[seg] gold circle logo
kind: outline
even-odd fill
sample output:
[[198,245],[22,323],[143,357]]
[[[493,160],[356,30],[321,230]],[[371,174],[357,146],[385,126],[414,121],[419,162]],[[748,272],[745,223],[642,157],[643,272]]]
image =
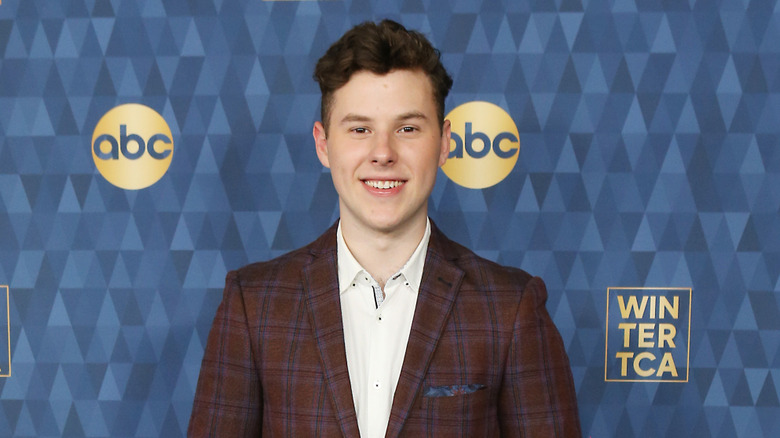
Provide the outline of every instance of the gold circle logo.
[[482,101],[473,101],[461,105],[452,110],[446,117],[451,123],[450,154],[442,169],[449,178],[458,184],[467,188],[478,189],[489,187],[498,183],[508,176],[516,164],[519,154],[520,145],[518,129],[509,114],[497,105]]
[[108,111],[98,122],[93,133],[92,142],[92,156],[98,170],[112,185],[129,190],[139,190],[150,186],[159,180],[167,172],[172,160],[174,146],[170,128],[162,116],[154,110],[141,104],[122,104]]

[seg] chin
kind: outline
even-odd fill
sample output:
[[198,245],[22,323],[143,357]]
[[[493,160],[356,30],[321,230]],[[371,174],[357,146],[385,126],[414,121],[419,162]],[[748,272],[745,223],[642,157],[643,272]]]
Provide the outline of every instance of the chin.
[[383,232],[392,231],[398,228],[402,222],[396,218],[390,219],[377,220],[375,215],[374,217],[368,217],[366,221],[364,221],[364,225],[369,228],[374,230]]
[[387,233],[406,228],[412,226],[416,223],[416,219],[409,217],[392,217],[394,218],[387,217],[389,218],[379,221],[376,220],[368,222],[373,229]]
[[371,228],[378,231],[385,232],[391,232],[399,228],[399,222],[384,222],[376,223],[370,223]]

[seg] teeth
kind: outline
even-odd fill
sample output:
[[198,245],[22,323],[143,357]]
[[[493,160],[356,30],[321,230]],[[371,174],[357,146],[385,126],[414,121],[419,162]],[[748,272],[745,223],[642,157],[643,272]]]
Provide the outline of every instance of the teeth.
[[369,186],[378,189],[387,189],[394,188],[400,186],[405,183],[402,181],[391,181],[383,180],[385,181],[369,180],[365,180],[364,183]]

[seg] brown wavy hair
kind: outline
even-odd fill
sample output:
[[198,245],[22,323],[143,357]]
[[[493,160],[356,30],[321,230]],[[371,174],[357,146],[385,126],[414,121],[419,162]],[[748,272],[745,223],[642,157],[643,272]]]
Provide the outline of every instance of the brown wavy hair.
[[397,22],[386,19],[379,23],[367,22],[358,25],[349,30],[327,50],[317,63],[313,75],[321,90],[321,118],[326,131],[328,126],[333,93],[347,83],[354,73],[365,70],[379,75],[386,74],[394,70],[421,70],[431,81],[440,127],[444,119],[444,102],[452,85],[453,81],[441,62],[441,55],[423,34],[406,28]]

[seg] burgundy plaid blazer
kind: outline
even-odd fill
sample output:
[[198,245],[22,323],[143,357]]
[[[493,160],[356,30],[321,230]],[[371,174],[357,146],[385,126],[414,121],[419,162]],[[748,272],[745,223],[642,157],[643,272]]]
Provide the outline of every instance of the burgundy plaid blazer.
[[[394,399],[386,437],[581,437],[573,380],[562,340],[545,308],[546,290],[542,281],[518,269],[499,266],[450,241],[433,225],[408,345]],[[252,264],[228,274],[223,300],[214,319],[201,368],[188,432],[189,436],[359,437],[346,359],[337,276],[336,230],[335,225],[312,244],[271,261]]]

